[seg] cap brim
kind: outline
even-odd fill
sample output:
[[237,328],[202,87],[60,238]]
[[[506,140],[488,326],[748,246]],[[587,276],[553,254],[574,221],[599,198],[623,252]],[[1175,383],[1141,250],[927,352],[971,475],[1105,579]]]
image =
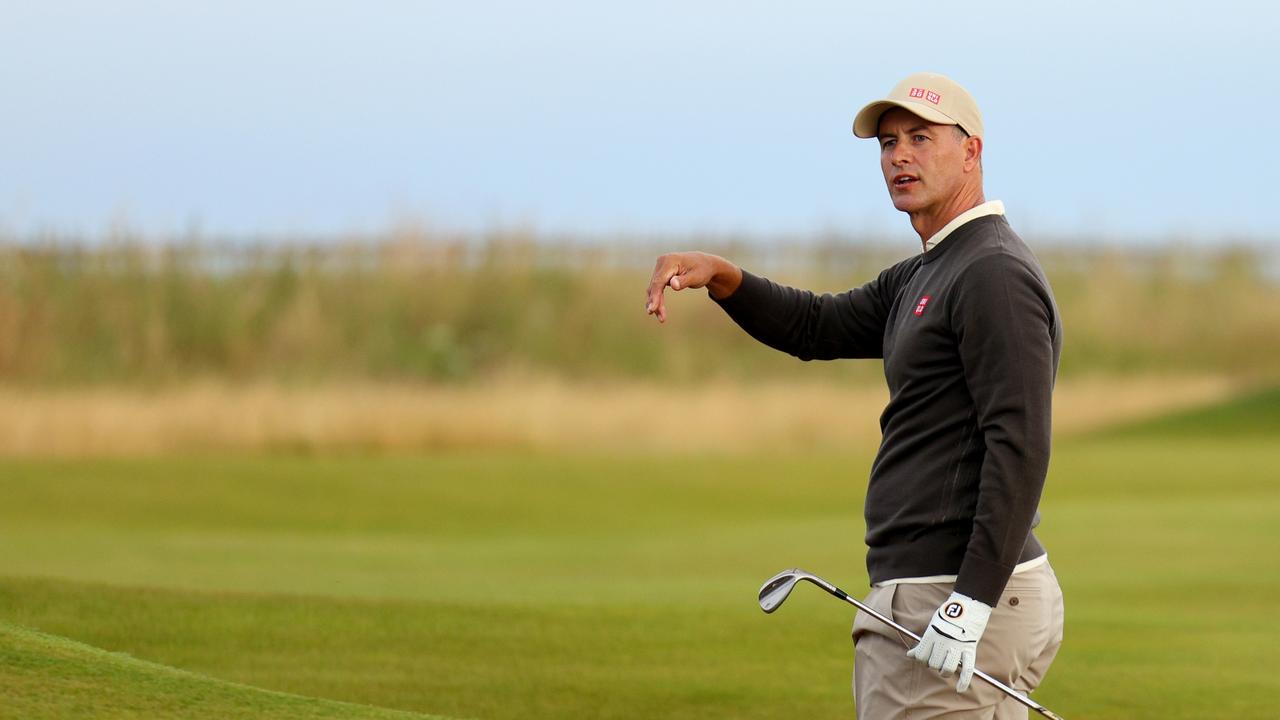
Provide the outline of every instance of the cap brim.
[[855,117],[853,125],[853,135],[862,138],[875,138],[878,134],[878,127],[881,116],[890,109],[897,107],[904,109],[932,123],[956,125],[957,121],[951,118],[935,108],[922,104],[889,100],[878,100],[870,103],[862,108]]

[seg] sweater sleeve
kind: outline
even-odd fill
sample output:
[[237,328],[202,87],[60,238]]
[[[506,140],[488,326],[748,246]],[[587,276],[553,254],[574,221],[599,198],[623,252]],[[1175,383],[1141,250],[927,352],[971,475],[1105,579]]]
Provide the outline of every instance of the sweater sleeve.
[[886,269],[875,279],[860,287],[836,294],[817,295],[813,292],[785,286],[744,271],[741,285],[727,298],[714,300],[746,332],[761,343],[804,360],[847,358],[881,358],[883,353],[883,338],[887,316],[898,289],[919,263],[913,258]]
[[995,606],[1028,540],[1048,469],[1051,433],[1051,396],[1056,368],[1054,344],[1057,323],[1052,297],[1041,275],[1015,256],[999,253],[977,259],[963,274],[951,311],[965,380],[975,407],[976,421],[986,448],[981,470],[974,524],[956,584],[956,591]]

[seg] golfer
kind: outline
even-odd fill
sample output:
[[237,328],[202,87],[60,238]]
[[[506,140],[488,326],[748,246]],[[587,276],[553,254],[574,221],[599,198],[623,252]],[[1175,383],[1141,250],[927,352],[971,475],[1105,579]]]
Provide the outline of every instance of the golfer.
[[881,171],[894,207],[908,214],[923,251],[886,269],[866,285],[837,294],[818,295],[755,276],[721,257],[695,251],[660,256],[647,292],[647,312],[666,322],[664,289],[708,288],[709,296],[754,339],[802,359],[882,358],[890,399],[881,416],[882,441],[871,469],[865,504],[867,567],[872,588],[865,602],[923,636],[918,644],[860,612],[853,625],[855,660],[853,686],[859,719],[924,718],[1027,718],[1026,708],[983,682],[970,683],[975,665],[1023,693],[1032,691],[1042,680],[1062,641],[1063,597],[1045,549],[1033,533],[1050,456],[1051,397],[1062,341],[1061,323],[1051,289],[1034,254],[1007,223],[1002,203],[984,198],[982,157],[985,136],[979,107],[967,91],[946,76],[924,72],[907,77],[884,98],[863,106],[852,124],[855,136],[879,140]]

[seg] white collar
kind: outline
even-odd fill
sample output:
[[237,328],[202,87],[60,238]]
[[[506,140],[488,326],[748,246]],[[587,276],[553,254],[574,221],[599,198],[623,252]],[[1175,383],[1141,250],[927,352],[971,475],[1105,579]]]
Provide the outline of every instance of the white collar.
[[962,213],[953,219],[926,241],[925,250],[927,252],[935,247],[948,237],[953,231],[971,220],[990,215],[1004,215],[1005,211],[1002,201],[996,200],[991,200],[976,206]]

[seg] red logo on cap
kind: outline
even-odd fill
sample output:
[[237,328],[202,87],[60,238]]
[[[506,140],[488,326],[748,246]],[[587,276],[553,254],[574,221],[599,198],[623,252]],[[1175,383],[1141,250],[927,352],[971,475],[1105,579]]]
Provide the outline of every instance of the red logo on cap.
[[922,316],[928,303],[932,297],[928,295],[924,295],[919,300],[914,310],[914,316]]
[[909,92],[909,97],[916,98],[923,98],[936,105],[941,102],[941,96],[936,92],[922,88],[916,88],[912,87]]

